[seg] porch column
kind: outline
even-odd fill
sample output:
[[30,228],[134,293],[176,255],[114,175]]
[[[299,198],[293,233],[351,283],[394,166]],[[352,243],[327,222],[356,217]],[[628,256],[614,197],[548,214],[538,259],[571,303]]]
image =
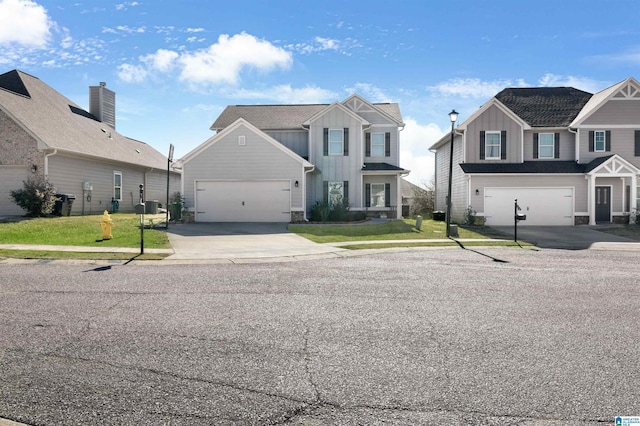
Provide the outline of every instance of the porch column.
[[401,219],[402,217],[402,203],[401,182],[401,175],[397,173],[396,178],[396,189],[397,187],[396,194],[396,218],[394,219]]
[[595,186],[595,182],[596,180],[595,175],[589,175],[588,192],[588,201],[589,221],[589,225],[596,225],[595,208],[595,193],[596,195]]
[[632,175],[630,185],[629,204],[630,202],[630,214],[629,223],[634,224],[636,223],[636,214],[638,213],[636,209],[637,203],[637,177],[634,175]]

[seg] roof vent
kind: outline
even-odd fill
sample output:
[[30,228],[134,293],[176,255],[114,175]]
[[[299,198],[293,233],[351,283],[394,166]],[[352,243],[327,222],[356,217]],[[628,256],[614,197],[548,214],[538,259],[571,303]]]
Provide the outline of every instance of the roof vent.
[[115,129],[115,92],[112,91],[106,88],[106,82],[100,82],[98,86],[89,86],[89,112],[97,118],[97,119]]

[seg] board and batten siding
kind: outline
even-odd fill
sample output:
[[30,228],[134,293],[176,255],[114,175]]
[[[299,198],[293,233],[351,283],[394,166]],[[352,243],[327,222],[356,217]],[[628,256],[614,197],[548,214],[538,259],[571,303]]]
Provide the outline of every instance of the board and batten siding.
[[[196,155],[183,165],[183,182],[185,202],[188,208],[195,207],[194,181],[199,180],[274,180],[287,179],[291,180],[291,208],[303,208],[303,184],[296,188],[293,183],[297,180],[303,182],[303,171],[302,159],[298,160],[275,146],[260,135],[244,126],[239,126]],[[239,145],[239,136],[245,136],[245,145]]]
[[[480,215],[484,215],[485,207],[484,209],[485,191],[486,188],[533,188],[574,187],[574,212],[587,212],[588,188],[588,180],[584,178],[584,175],[519,175],[515,174],[505,175],[485,175],[479,174],[471,176],[470,187],[470,206]],[[477,188],[479,192],[477,196],[475,192]]]
[[394,165],[399,166],[399,132],[396,126],[392,127],[375,126],[375,125],[368,129],[366,133],[390,133],[390,156],[366,156],[366,135],[362,145],[365,158],[364,156],[366,162],[382,162]]
[[[316,177],[315,187],[313,192],[316,196],[314,202],[323,196],[323,181],[336,182],[349,181],[349,199],[351,206],[357,208],[362,207],[363,190],[360,184],[360,172],[364,161],[363,136],[361,121],[337,108],[333,108],[313,122],[310,127],[311,152],[309,161],[315,165],[321,176]],[[323,128],[336,129],[349,128],[349,151],[347,156],[341,155],[323,155]]]
[[[460,166],[463,156],[462,136],[456,136],[454,140],[454,145],[452,185],[452,208],[451,217],[455,220],[461,220],[467,207],[467,180]],[[448,192],[448,178],[450,145],[450,141],[437,150],[435,163],[436,171],[436,189],[435,210],[440,211],[446,211],[446,200]]]
[[[500,162],[505,162],[512,163],[521,162],[522,149],[522,127],[493,104],[488,109],[478,116],[475,120],[468,124],[466,131],[466,162],[471,163],[479,163],[486,162],[491,163]],[[506,159],[502,160],[480,160],[480,131],[506,131],[507,135],[506,146],[507,146]]]
[[264,132],[298,155],[304,158],[308,158],[309,154],[308,141],[308,133],[306,130],[296,131],[277,131],[265,130]]

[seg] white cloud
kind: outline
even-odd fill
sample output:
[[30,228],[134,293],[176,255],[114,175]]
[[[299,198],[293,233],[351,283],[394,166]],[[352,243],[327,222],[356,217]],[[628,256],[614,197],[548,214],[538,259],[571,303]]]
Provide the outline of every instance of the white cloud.
[[476,78],[468,78],[466,79],[454,79],[443,82],[436,85],[427,87],[427,90],[437,95],[479,98],[487,99],[492,97],[506,87],[526,87],[527,85],[524,80],[520,79],[514,81],[508,80],[482,81]]
[[296,51],[303,54],[308,54],[321,51],[332,50],[339,50],[342,45],[338,40],[316,36],[312,43],[303,43],[291,44],[286,46],[288,49]]
[[133,1],[135,2],[127,2],[115,5],[116,10],[127,10],[129,6],[130,7],[133,7],[141,5],[139,4],[141,3],[137,2]]
[[0,45],[17,44],[27,47],[38,48],[45,48],[50,37],[50,29],[55,25],[48,16],[45,8],[38,4],[30,0],[0,0]]
[[289,85],[279,85],[267,89],[253,90],[241,89],[229,94],[229,97],[236,99],[261,100],[267,100],[271,102],[290,104],[297,104],[328,103],[336,100],[338,95],[337,93],[314,86],[307,86],[303,88],[293,88]]
[[440,129],[438,125],[432,123],[424,125],[411,118],[405,118],[405,129],[400,134],[400,166],[412,171],[406,179],[417,185],[422,186],[430,182],[435,172],[435,164],[434,155],[427,149],[440,139],[447,132]]
[[188,28],[187,27],[186,32],[190,33],[194,33],[203,32],[206,30],[203,28]]
[[381,88],[375,86],[368,83],[357,83],[352,87],[345,89],[349,95],[356,93],[362,96],[366,99],[371,102],[392,102],[391,98],[385,94]]
[[149,54],[144,56],[139,59],[146,64],[149,68],[163,72],[167,72],[171,70],[176,64],[176,60],[179,56],[179,54],[173,51],[163,49],[159,49],[153,54]]
[[145,80],[147,76],[147,71],[140,65],[123,64],[118,67],[118,77],[123,81],[129,83],[137,82],[141,82]]
[[565,76],[548,73],[539,79],[539,85],[546,87],[571,87],[586,91],[591,93],[595,93],[611,85],[610,83],[595,80],[590,78],[577,76]]
[[291,65],[292,59],[291,54],[283,49],[275,46],[266,40],[261,40],[244,32],[230,37],[224,34],[219,37],[217,43],[213,44],[207,48],[188,53],[183,53],[179,60],[182,66],[181,79],[193,83],[222,83],[237,84],[241,71],[247,68],[253,68],[262,71],[269,71],[275,68],[287,68]]

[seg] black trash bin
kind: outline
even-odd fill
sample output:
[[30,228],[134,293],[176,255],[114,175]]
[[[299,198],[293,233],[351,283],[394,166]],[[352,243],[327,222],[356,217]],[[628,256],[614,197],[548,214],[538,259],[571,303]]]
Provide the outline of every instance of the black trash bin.
[[433,211],[433,220],[438,221],[445,221],[446,219],[446,212],[442,211]]
[[67,198],[66,194],[56,194],[56,200],[54,206],[53,214],[57,216],[62,216],[63,212],[63,208],[66,208],[67,204]]
[[66,196],[66,210],[63,210],[62,214],[66,216],[70,216],[73,204],[76,198],[75,195],[69,194],[65,194]]

